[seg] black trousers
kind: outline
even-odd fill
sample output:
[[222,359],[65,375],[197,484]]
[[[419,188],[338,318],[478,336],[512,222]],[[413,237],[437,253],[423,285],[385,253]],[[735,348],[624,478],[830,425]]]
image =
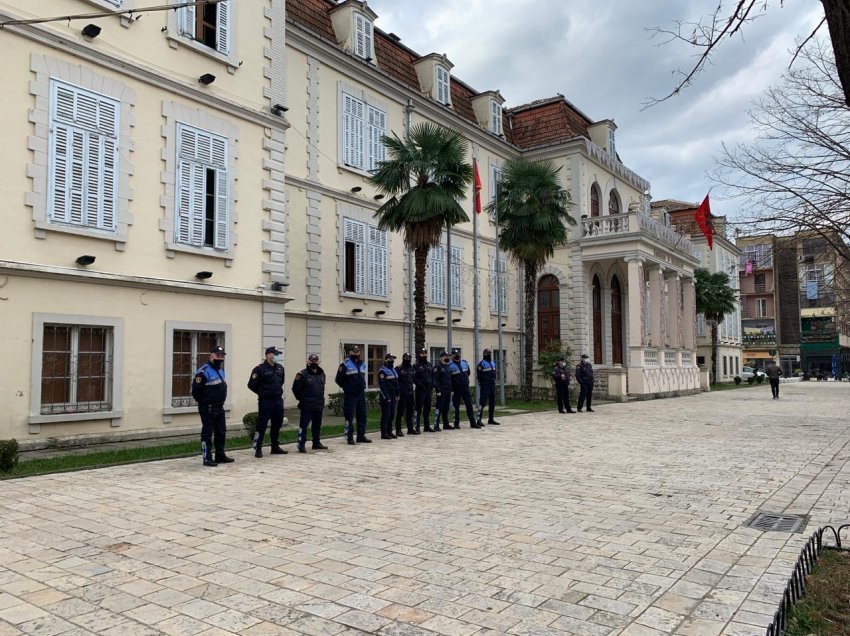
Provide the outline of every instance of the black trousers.
[[436,408],[434,422],[435,428],[440,426],[440,421],[441,419],[444,427],[448,426],[448,414],[451,407],[451,400],[452,398],[450,390],[443,390],[436,398]]
[[356,433],[358,438],[364,437],[366,433],[367,419],[367,415],[365,394],[361,392],[358,394],[344,394],[343,410],[345,422],[345,433],[348,438],[354,437],[354,423],[356,417]]
[[380,400],[381,416],[380,429],[382,439],[390,436],[391,435],[395,418],[397,403],[397,398],[393,397],[389,399],[385,399],[381,396]]
[[212,459],[210,455],[210,449],[214,446],[216,457],[224,456],[225,452],[226,424],[225,412],[223,404],[199,404],[198,408],[202,423],[201,434],[202,452],[204,460]]
[[488,423],[494,421],[494,412],[495,406],[496,388],[495,384],[481,384],[480,388],[479,405],[480,409],[479,414],[479,420],[483,414],[483,409],[485,405],[488,405]]
[[426,389],[420,387],[416,387],[415,392],[416,429],[419,430],[420,422],[427,426],[430,424],[430,417],[432,401],[433,386]]
[[406,394],[402,393],[399,398],[395,419],[395,428],[400,431],[402,417],[404,417],[408,431],[412,430],[413,426],[413,417],[415,402],[415,397],[413,393]]
[[773,379],[768,377],[770,384],[773,397],[779,397],[779,378]]
[[460,417],[460,405],[462,401],[465,405],[468,418],[471,424],[475,426],[476,422],[475,413],[469,387],[460,387],[452,392],[452,401],[454,409],[454,423],[455,427],[459,427]]
[[311,426],[312,438],[313,445],[317,445],[320,441],[320,433],[322,424],[323,412],[323,408],[313,409],[308,409],[302,408],[300,414],[298,438],[298,444],[302,449],[306,443],[308,426]]
[[591,404],[592,396],[593,382],[580,382],[580,391],[578,400],[577,409],[581,411],[586,401],[587,408],[590,409],[592,408]]
[[283,398],[260,398],[258,402],[257,438],[256,447],[261,448],[269,421],[271,422],[270,439],[272,449],[279,446],[280,431],[282,426],[284,414],[283,402]]
[[556,395],[556,402],[559,413],[571,410],[569,399],[569,382],[561,382],[555,381]]

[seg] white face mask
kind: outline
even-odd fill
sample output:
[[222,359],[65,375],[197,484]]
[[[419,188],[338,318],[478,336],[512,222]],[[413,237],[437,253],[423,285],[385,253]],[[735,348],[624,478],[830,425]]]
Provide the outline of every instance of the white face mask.
[[282,364],[283,360],[283,358],[282,354],[276,354],[274,357],[274,362],[280,364]]

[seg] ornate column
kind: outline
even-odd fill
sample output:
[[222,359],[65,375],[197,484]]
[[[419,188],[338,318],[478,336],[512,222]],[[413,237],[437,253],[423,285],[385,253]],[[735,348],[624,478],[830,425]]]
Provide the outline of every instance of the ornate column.
[[679,349],[681,346],[681,298],[680,285],[681,283],[679,274],[675,272],[671,272],[666,276],[668,298],[667,299],[667,337],[666,342],[668,347],[674,349]]
[[644,313],[645,293],[645,285],[643,267],[643,260],[639,257],[626,257],[628,269],[628,294],[627,299],[628,305],[627,309],[628,317],[628,340],[626,344],[631,351],[630,365],[642,366],[642,357],[639,351],[643,344],[643,336],[645,332],[645,317]]
[[664,305],[664,273],[663,266],[659,265],[651,267],[649,276],[650,288],[650,298],[652,321],[650,331],[650,340],[649,345],[655,348],[663,348],[664,344],[664,335],[666,331],[666,313]]
[[683,290],[682,341],[681,348],[691,351],[696,350],[696,319],[695,296],[695,284],[693,278],[684,278],[681,282]]

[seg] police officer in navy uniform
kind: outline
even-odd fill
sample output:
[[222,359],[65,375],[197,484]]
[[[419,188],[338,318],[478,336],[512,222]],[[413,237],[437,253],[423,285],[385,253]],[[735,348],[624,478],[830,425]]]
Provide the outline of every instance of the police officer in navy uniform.
[[434,382],[434,369],[429,360],[427,348],[422,348],[418,351],[417,360],[414,366],[413,382],[415,386],[415,414],[413,434],[417,435],[421,433],[420,424],[424,422],[425,431],[431,430],[430,415]]
[[587,412],[594,412],[591,407],[592,393],[594,382],[593,368],[589,361],[589,356],[582,353],[580,363],[576,366],[575,377],[579,385],[580,391],[577,406],[577,412],[581,412],[586,400],[587,408]]
[[[461,359],[460,351],[454,348],[451,362],[449,365],[451,376],[452,394],[452,401],[454,409],[454,429],[460,429],[460,402],[464,403],[470,423],[470,428],[482,428],[482,426],[476,422],[470,391],[470,367],[466,360]],[[448,426],[445,428],[452,428]]]
[[397,436],[393,433],[393,424],[400,391],[398,377],[394,368],[394,364],[395,356],[389,353],[385,356],[384,365],[378,370],[378,380],[380,397],[381,417],[381,439],[396,439]]
[[[342,388],[344,394],[343,409],[345,421],[345,433],[348,444],[353,445],[357,443],[371,443],[370,439],[366,437],[367,415],[365,398],[367,367],[365,363],[360,360],[360,348],[355,346],[351,350],[348,357],[339,367],[335,379],[336,384]],[[356,419],[356,442],[354,435],[355,417]]]
[[441,430],[440,425],[441,418],[445,429],[450,427],[448,421],[448,414],[451,404],[451,390],[452,386],[451,371],[449,367],[449,353],[443,350],[440,354],[438,363],[434,367],[433,374],[434,380],[433,384],[436,391],[436,399],[434,425],[433,430],[426,420],[425,432],[438,432]]
[[312,353],[308,358],[306,368],[296,374],[292,387],[292,391],[297,400],[300,411],[300,417],[298,437],[298,453],[306,453],[306,447],[307,427],[311,426],[313,450],[324,450],[328,448],[320,442],[320,436],[325,398],[326,376],[324,371],[319,365],[319,356]]
[[556,390],[556,401],[559,413],[574,413],[570,406],[569,395],[570,372],[566,364],[566,359],[562,356],[558,360],[551,374],[552,379]]
[[495,364],[492,360],[492,353],[490,349],[484,349],[483,354],[483,359],[478,363],[476,377],[480,392],[479,403],[479,408],[476,423],[482,426],[482,420],[483,410],[486,404],[488,407],[488,419],[487,424],[494,425],[501,424],[494,419],[495,399],[495,392],[497,377],[497,368]]
[[270,440],[271,444],[271,454],[287,454],[287,451],[280,447],[280,432],[284,418],[283,387],[285,379],[285,371],[282,365],[276,362],[276,357],[283,353],[273,346],[265,348],[265,360],[253,369],[247,387],[258,396],[258,413],[257,426],[252,445],[255,451],[255,458],[263,458],[262,448],[267,426],[271,420]]
[[[225,455],[226,423],[224,405],[227,395],[227,387],[224,366],[226,351],[220,346],[215,346],[210,352],[209,362],[205,364],[196,372],[192,385],[192,396],[197,402],[202,424],[201,439],[203,465],[213,467],[221,463],[230,463],[235,460]],[[211,445],[215,450],[215,456],[211,456]]]
[[414,378],[415,370],[411,362],[411,354],[406,352],[402,357],[402,364],[394,368],[398,378],[400,392],[395,419],[395,435],[398,437],[404,437],[401,426],[402,417],[406,419],[407,433],[414,434],[413,423],[413,415],[415,403],[414,388]]

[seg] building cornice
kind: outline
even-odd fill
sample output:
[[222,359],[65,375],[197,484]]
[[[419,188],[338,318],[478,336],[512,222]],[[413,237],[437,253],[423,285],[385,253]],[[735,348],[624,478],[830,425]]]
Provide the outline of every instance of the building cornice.
[[[36,25],[5,26],[4,31],[15,34],[56,50],[73,55],[87,62],[116,72],[139,81],[204,104],[210,107],[247,121],[275,128],[287,129],[290,125],[285,118],[249,108],[239,103],[225,99],[208,90],[203,90],[163,75],[160,71],[140,66],[138,62],[113,55],[72,40],[60,34]],[[0,10],[0,20],[18,20],[22,17]]]
[[282,293],[273,292],[262,289],[252,289],[158,278],[84,270],[25,262],[4,260],[0,260],[0,276],[19,276],[68,282],[96,284],[163,292],[174,292],[233,299],[286,303],[294,299]]

